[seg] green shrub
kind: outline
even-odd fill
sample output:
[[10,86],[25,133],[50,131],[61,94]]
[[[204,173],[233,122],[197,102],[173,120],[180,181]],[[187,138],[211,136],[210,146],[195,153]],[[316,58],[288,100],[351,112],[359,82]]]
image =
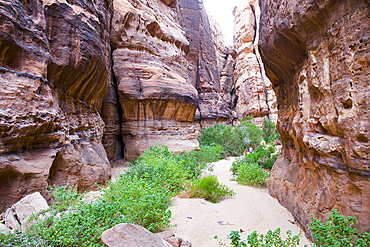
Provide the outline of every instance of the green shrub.
[[254,124],[254,119],[252,116],[248,116],[246,119],[242,119],[240,124],[237,127],[237,129],[241,130],[243,134],[242,136],[243,138],[243,143],[247,146],[245,147],[254,146],[258,146],[262,140],[262,132],[260,128]]
[[370,233],[365,233],[361,235],[358,231],[354,226],[356,222],[356,217],[349,216],[346,218],[341,215],[336,209],[333,209],[328,219],[325,224],[315,218],[311,215],[312,222],[307,227],[312,231],[316,246],[356,246],[361,247],[370,246]]
[[288,230],[287,233],[288,236],[284,241],[281,236],[281,232],[280,227],[274,231],[269,230],[266,235],[258,235],[256,230],[247,237],[247,241],[240,239],[239,231],[231,231],[230,235],[231,243],[231,247],[241,247],[245,246],[256,247],[292,247],[299,246],[301,234],[292,236],[292,232]]
[[214,145],[207,146],[205,145],[201,146],[199,151],[192,150],[189,154],[184,151],[179,154],[175,155],[176,160],[183,168],[186,172],[186,179],[198,179],[200,176],[203,170],[207,169],[211,169],[212,163],[221,160],[221,156],[222,148],[220,144]]
[[40,246],[45,247],[53,246],[52,244],[45,240],[34,234],[27,233],[22,233],[16,232],[18,233],[13,233],[8,235],[4,235],[0,234],[0,240],[1,246],[5,247],[22,246],[32,246],[36,247]]
[[261,186],[266,186],[267,184],[267,180],[269,176],[269,173],[264,171],[257,163],[247,163],[243,160],[238,160],[234,167],[234,164],[233,166],[235,170],[236,168],[236,173],[235,173],[237,176],[236,180],[239,184],[258,187]]
[[213,203],[216,203],[225,198],[228,196],[233,196],[235,193],[225,185],[221,185],[218,180],[216,176],[210,175],[212,176],[207,176],[201,179],[202,180],[197,180],[193,181],[190,187],[190,196],[193,197],[203,198]]
[[[53,197],[54,204],[50,209],[37,214],[31,219],[40,219],[25,234],[17,233],[6,236],[0,236],[1,243],[6,246],[103,246],[100,237],[102,232],[120,223],[133,223],[141,225],[153,232],[170,226],[170,220],[171,213],[168,209],[171,197],[183,189],[186,179],[194,179],[199,178],[202,172],[207,166],[207,162],[213,162],[219,160],[221,145],[205,146],[199,151],[193,151],[189,154],[182,153],[175,155],[165,146],[160,147],[156,146],[152,147],[141,155],[136,161],[132,163],[130,169],[119,177],[115,183],[110,182],[108,187],[102,190],[104,195],[91,202],[86,202],[82,200],[84,194],[78,194],[74,186],[52,187],[49,192]],[[219,189],[222,193],[218,195],[209,193],[212,199],[230,193],[220,185]]]
[[79,194],[77,190],[77,185],[73,186],[69,186],[69,180],[65,186],[61,186],[59,187],[54,185],[49,191],[49,192],[52,196],[53,200],[53,210],[60,212],[67,210],[69,208],[77,206],[77,205],[81,200],[85,194],[86,193]]
[[209,146],[219,144],[222,148],[220,154],[222,159],[228,155],[239,156],[243,154],[246,148],[252,145],[257,146],[261,142],[262,138],[262,132],[253,122],[254,118],[250,116],[246,119],[242,119],[240,124],[238,126],[234,127],[223,124],[216,124],[213,126],[207,127],[200,130],[201,134],[198,138],[198,140],[201,146]]
[[[125,220],[142,226],[153,232],[163,228],[169,227],[169,219],[171,215],[171,212],[167,210],[169,206],[172,193],[168,188],[168,186],[163,186],[163,183],[149,180],[145,175],[141,178],[128,173],[120,175],[119,179],[114,183],[110,183],[108,187],[104,191],[104,199],[107,204],[115,205],[117,211],[125,216]],[[156,175],[161,176],[161,173]],[[164,176],[163,179],[167,179]]]
[[268,146],[267,149],[264,145],[260,145],[254,149],[252,153],[250,153],[246,154],[243,158],[237,160],[237,162],[234,162],[230,170],[236,175],[237,171],[238,164],[243,164],[243,162],[240,161],[242,160],[246,161],[244,162],[246,163],[256,163],[260,165],[263,168],[271,170],[273,166],[279,155],[279,153],[275,153],[276,150],[275,150],[274,146]]
[[263,126],[262,130],[263,134],[263,138],[266,143],[271,143],[276,140],[280,140],[280,135],[278,131],[277,130],[275,123],[270,120],[266,118],[264,118]]

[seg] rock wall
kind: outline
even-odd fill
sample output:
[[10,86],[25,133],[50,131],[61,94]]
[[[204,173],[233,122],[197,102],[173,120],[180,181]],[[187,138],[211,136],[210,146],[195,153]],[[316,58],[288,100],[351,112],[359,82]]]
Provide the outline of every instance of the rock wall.
[[113,161],[122,158],[131,161],[135,159],[147,148],[158,143],[165,144],[173,151],[192,150],[198,145],[195,134],[198,123],[227,120],[231,117],[230,110],[220,96],[220,75],[217,65],[217,57],[210,27],[203,5],[196,0],[165,1],[149,0],[132,1],[124,0],[115,0],[114,5],[114,15],[112,21],[112,37],[111,41],[112,55],[112,79],[108,94],[104,101],[102,109],[102,115],[106,125],[106,131],[103,140],[109,159]]
[[188,75],[188,69],[189,65],[185,55],[189,52],[189,44],[179,23],[178,4],[174,1],[167,2],[155,1],[138,1],[116,0],[114,4],[114,14],[112,22],[112,64],[114,77],[112,79],[111,88],[102,109],[104,119],[107,124],[107,130],[104,143],[107,150],[109,159],[114,160],[120,156],[129,161],[136,159],[145,148],[160,143],[166,145],[173,151],[191,150],[198,145],[195,136],[195,127],[193,123],[195,111],[198,107],[198,93],[189,80]]
[[279,116],[278,127],[283,143],[283,150],[275,164],[270,177],[269,192],[291,211],[298,222],[305,228],[311,214],[321,220],[326,220],[332,209],[336,208],[345,216],[356,216],[358,221],[357,226],[361,232],[370,231],[370,104],[369,62],[370,58],[370,7],[368,1],[293,1],[283,0],[278,2],[270,0],[261,0],[260,50],[266,69],[266,73],[271,80],[278,99]]
[[260,13],[260,9],[257,0],[239,0],[234,10],[235,21],[234,32],[234,44],[236,52],[234,75],[234,81],[237,97],[236,112],[239,119],[252,115],[255,119],[257,125],[261,125],[265,116],[276,122],[277,116],[277,106],[275,93],[272,88],[270,80],[266,77],[261,59],[258,50],[259,25]]
[[0,211],[19,200],[24,196],[36,191],[45,192],[48,185],[62,185],[68,180],[77,185],[79,191],[95,188],[95,183],[105,184],[110,175],[110,166],[101,142],[104,126],[99,111],[108,89],[109,67],[109,37],[111,2],[99,0],[93,2],[81,0],[70,2],[49,0],[47,1],[0,1],[0,145]]
[[[186,57],[189,63],[188,77],[191,83],[198,91],[199,99],[199,108],[196,113],[194,121],[199,122],[200,127],[218,122],[228,122],[234,118],[227,104],[220,95],[220,72],[218,66],[223,61],[217,56],[216,47],[222,46],[215,45],[210,23],[206,12],[203,3],[196,0],[179,0],[180,23],[184,30],[186,37],[189,42],[189,52]],[[222,40],[218,41],[222,44]]]
[[235,63],[236,52],[233,46],[226,47],[224,41],[224,37],[221,28],[216,20],[209,13],[208,15],[211,27],[213,42],[216,49],[217,63],[218,70],[220,74],[220,97],[224,100],[228,107],[232,112],[233,118],[236,118],[236,113],[234,112],[236,105],[237,101],[237,97],[235,87],[233,80],[233,76]]

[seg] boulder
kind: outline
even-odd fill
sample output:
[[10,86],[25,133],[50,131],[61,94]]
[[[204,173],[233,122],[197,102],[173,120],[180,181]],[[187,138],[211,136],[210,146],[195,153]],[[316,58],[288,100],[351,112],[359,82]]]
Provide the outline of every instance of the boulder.
[[34,222],[28,222],[29,219],[32,214],[35,214],[40,211],[49,209],[49,207],[46,201],[41,195],[39,192],[35,192],[35,193],[28,195],[20,200],[20,201],[14,204],[11,208],[19,222],[21,226],[21,231],[23,232]]
[[140,226],[131,224],[122,223],[115,226],[107,230],[102,233],[101,238],[104,244],[105,244],[109,247],[172,247],[170,245],[157,236],[146,229]]
[[6,226],[2,223],[0,223],[0,235],[7,235],[11,233],[11,229]]
[[9,208],[4,212],[3,212],[1,216],[2,216],[2,221],[6,227],[7,227],[12,230],[20,230],[20,224],[18,220],[17,220],[15,215],[12,209],[10,208]]

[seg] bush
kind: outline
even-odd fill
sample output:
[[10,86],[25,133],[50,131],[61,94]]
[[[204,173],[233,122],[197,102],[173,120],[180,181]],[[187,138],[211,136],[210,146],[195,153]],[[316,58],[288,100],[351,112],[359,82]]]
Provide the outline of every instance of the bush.
[[236,180],[239,184],[258,187],[267,185],[267,180],[269,176],[269,173],[264,171],[258,164],[254,163],[246,163],[243,161],[236,166],[238,167],[236,173],[237,177]]
[[246,148],[251,145],[258,146],[262,139],[262,132],[253,122],[254,118],[250,116],[246,119],[242,119],[240,124],[234,128],[230,126],[223,124],[216,124],[213,126],[204,128],[200,130],[201,134],[198,138],[198,140],[201,146],[206,146],[219,145],[223,148],[220,153],[222,159],[228,155],[239,156],[243,154]]
[[279,131],[278,133],[275,123],[270,120],[266,118],[264,118],[263,126],[262,130],[263,134],[263,138],[266,143],[271,143],[276,140],[280,140],[280,136]]
[[246,119],[242,119],[240,124],[237,127],[237,129],[241,130],[243,134],[243,142],[246,146],[246,148],[250,146],[257,146],[261,143],[262,139],[262,133],[261,129],[254,124],[254,119],[252,116],[248,116]]
[[[194,151],[189,154],[182,153],[175,155],[165,146],[160,147],[156,146],[145,152],[133,163],[128,171],[120,176],[115,183],[110,182],[108,187],[102,190],[104,195],[91,202],[86,202],[82,200],[84,194],[78,194],[75,186],[52,187],[49,192],[53,197],[54,204],[50,209],[37,214],[31,219],[40,219],[25,234],[17,233],[6,236],[0,236],[0,241],[7,246],[103,246],[100,237],[102,232],[120,223],[133,223],[138,224],[153,232],[170,226],[171,213],[168,209],[170,202],[170,198],[184,188],[186,179],[195,179],[199,178],[203,169],[207,167],[207,163],[219,160],[220,144],[201,148],[201,151]],[[232,193],[220,185],[215,192],[206,191],[212,199]]]
[[315,245],[320,246],[356,246],[361,247],[370,246],[370,233],[365,233],[361,235],[358,231],[354,226],[356,222],[356,217],[349,216],[345,218],[334,208],[325,224],[315,218],[311,215],[312,222],[307,227],[312,231],[315,241]]
[[218,145],[201,146],[199,151],[192,150],[189,154],[184,151],[179,154],[175,155],[176,160],[183,168],[186,172],[186,179],[198,179],[200,176],[203,170],[207,169],[211,169],[211,164],[220,160],[221,156],[222,149],[221,145],[217,144]]
[[[160,178],[155,181],[151,180],[145,175],[141,178],[137,176],[133,176],[129,172],[121,175],[115,183],[110,183],[108,187],[104,191],[104,199],[107,204],[115,205],[117,211],[124,216],[126,221],[134,223],[142,226],[153,232],[163,228],[169,227],[169,220],[171,216],[171,212],[167,210],[170,203],[170,199],[172,195],[172,191],[168,190],[168,185],[164,186],[165,183],[160,181]],[[162,174],[156,174],[160,177]],[[169,179],[164,176],[163,179]],[[156,175],[155,171],[152,175]]]
[[276,151],[274,146],[268,146],[267,149],[264,145],[260,145],[256,148],[255,148],[253,152],[247,154],[242,158],[237,159],[237,161],[233,163],[233,164],[230,170],[231,171],[235,174],[237,173],[238,166],[245,163],[249,164],[250,163],[254,163],[259,164],[262,168],[271,170],[273,166],[279,155]]
[[212,176],[207,176],[203,178],[200,180],[193,181],[193,182],[190,187],[190,196],[193,197],[203,198],[213,203],[216,203],[225,198],[228,196],[233,196],[235,193],[225,185],[221,185],[218,180],[216,176],[210,175]]
[[231,231],[230,235],[231,243],[231,247],[243,247],[243,246],[247,247],[248,245],[251,247],[263,247],[267,246],[272,247],[292,247],[299,246],[301,234],[292,236],[291,230],[286,232],[288,236],[284,241],[281,236],[281,232],[280,227],[274,231],[269,230],[266,235],[258,235],[256,231],[255,231],[247,237],[247,241],[240,239],[239,231]]

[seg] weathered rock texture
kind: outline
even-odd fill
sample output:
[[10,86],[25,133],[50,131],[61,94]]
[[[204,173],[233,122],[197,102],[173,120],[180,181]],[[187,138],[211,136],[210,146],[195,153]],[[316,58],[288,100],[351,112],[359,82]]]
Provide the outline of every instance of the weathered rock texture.
[[233,117],[227,104],[220,95],[220,72],[217,64],[222,64],[222,60],[216,56],[216,47],[220,50],[226,48],[221,48],[223,41],[215,42],[214,41],[210,24],[207,14],[204,7],[203,3],[196,0],[179,0],[180,22],[185,32],[186,37],[189,42],[189,51],[186,58],[189,62],[188,76],[191,83],[198,91],[199,99],[199,108],[196,114],[195,119],[203,126],[222,121],[230,121]]
[[78,186],[79,191],[95,188],[95,183],[105,184],[110,175],[110,167],[101,140],[105,124],[98,113],[108,89],[109,65],[109,54],[110,2],[105,0],[89,1],[80,0],[71,2],[48,0],[50,1],[0,1],[0,137],[0,212],[26,195],[36,191],[45,192],[48,185],[61,185],[70,180]]
[[121,223],[103,232],[101,236],[102,241],[106,246],[111,247],[149,247],[147,246],[154,247],[171,247],[171,245],[156,235],[152,233],[146,229],[140,226],[131,224]]
[[251,115],[255,118],[258,125],[261,125],[265,116],[276,122],[277,116],[277,108],[276,97],[271,83],[265,74],[262,62],[258,50],[259,25],[260,13],[260,9],[257,0],[239,0],[234,10],[235,21],[234,32],[234,43],[236,52],[234,76],[234,82],[238,98],[236,107],[236,111],[239,119]]
[[363,232],[370,230],[370,103],[369,63],[370,59],[370,7],[368,1],[291,1],[285,0],[281,1],[263,0],[262,4],[260,42],[260,50],[267,73],[272,82],[277,95],[279,110],[278,127],[284,146],[281,154],[274,166],[269,183],[269,192],[290,210],[299,223],[305,228],[311,214],[321,220],[326,220],[332,209],[336,208],[344,215],[356,216],[358,221],[357,227]]
[[46,210],[50,208],[49,207],[46,201],[38,191],[34,193],[26,196],[6,210],[1,216],[2,220],[6,227],[14,231],[15,230],[25,232],[29,226],[37,222],[37,218],[29,222],[29,220],[32,214],[35,214],[42,210]]
[[234,46],[226,47],[224,43],[224,37],[221,29],[217,21],[210,15],[208,14],[213,38],[213,42],[216,49],[217,63],[218,70],[220,75],[220,94],[221,98],[225,101],[228,107],[232,111],[233,117],[236,117],[236,113],[232,110],[235,110],[237,99],[235,87],[233,80],[233,76],[235,63],[236,52]]
[[198,144],[195,137],[195,128],[193,123],[195,111],[198,107],[198,96],[197,92],[188,79],[188,63],[186,59],[186,54],[189,50],[189,44],[179,23],[178,10],[176,2],[167,3],[159,1],[138,1],[116,0],[114,4],[114,14],[112,22],[112,61],[114,76],[108,96],[105,101],[103,108],[103,116],[107,124],[107,136],[104,143],[107,148],[109,159],[113,160],[122,155],[129,161],[136,159],[144,149],[159,143],[169,146],[170,150],[175,151],[189,150],[195,148]]
[[231,115],[226,103],[222,99],[220,95],[220,77],[217,65],[216,49],[213,42],[211,29],[203,5],[196,0],[165,1],[149,0],[130,1],[126,0],[115,0],[114,5],[114,15],[112,21],[112,40],[111,38],[113,75],[108,95],[103,102],[102,115],[106,125],[106,131],[103,141],[108,157],[112,161],[123,157],[129,161],[135,160],[147,147],[160,143],[166,145],[173,151],[192,150],[199,144],[196,140],[196,126],[193,121],[195,116],[195,122],[204,121],[228,120]]

